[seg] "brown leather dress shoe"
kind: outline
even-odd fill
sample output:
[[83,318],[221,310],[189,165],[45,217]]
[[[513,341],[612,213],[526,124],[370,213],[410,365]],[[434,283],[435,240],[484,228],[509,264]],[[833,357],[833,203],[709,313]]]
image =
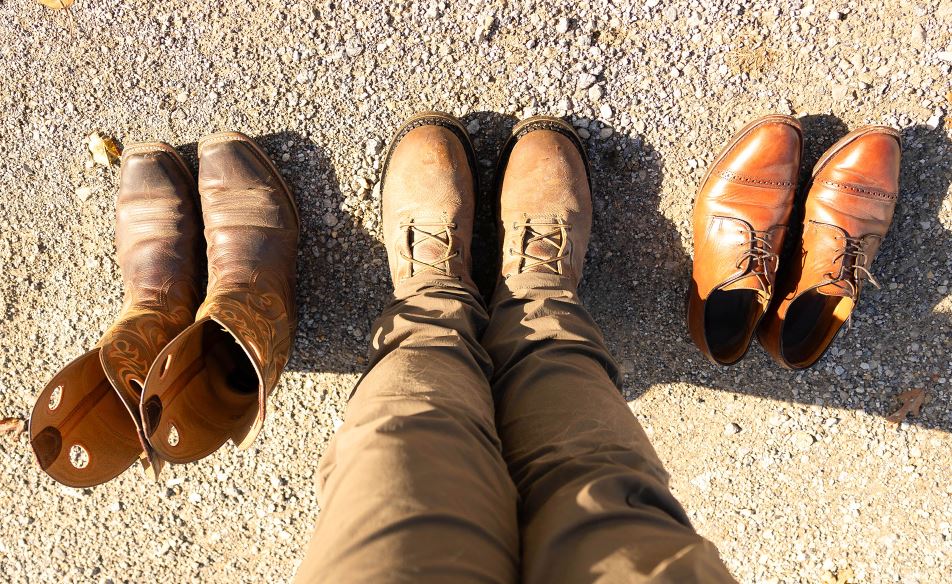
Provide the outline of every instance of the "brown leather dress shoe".
[[476,177],[474,152],[467,132],[460,122],[451,116],[437,112],[424,112],[414,116],[400,128],[391,142],[382,174],[381,196],[383,233],[388,253],[391,275],[395,286],[413,277],[451,277],[471,283],[471,244],[475,207]]
[[778,254],[782,247],[793,205],[802,149],[802,134],[799,122],[790,116],[770,115],[754,121],[739,131],[712,164],[703,181],[696,200],[693,217],[694,259],[692,279],[688,298],[687,321],[692,339],[706,357],[715,363],[729,365],[739,361],[746,353],[758,323],[766,311],[771,299],[778,265]]
[[56,374],[39,395],[30,420],[30,438],[40,466],[56,480],[72,487],[89,487],[114,478],[139,459],[149,477],[156,478],[162,463],[145,439],[139,412],[140,393],[150,367],[161,349],[192,322],[199,302],[198,288],[200,248],[200,228],[195,179],[174,149],[165,143],[141,143],[127,146],[123,152],[117,204],[116,241],[124,289],[124,303],[119,317],[106,332],[96,347],[73,361]]
[[901,143],[899,133],[891,128],[874,126],[855,130],[835,144],[818,160],[806,199],[802,238],[794,256],[785,262],[778,284],[778,293],[758,332],[759,341],[781,365],[794,369],[809,367],[820,358],[851,314],[858,301],[865,279],[878,286],[869,269],[891,223],[898,195]]
[[571,125],[558,118],[539,116],[524,120],[516,125],[509,140],[503,149],[497,173],[498,209],[502,255],[501,278],[508,278],[527,273],[553,274],[564,277],[570,287],[576,287],[581,279],[592,226],[592,200],[587,161],[581,140]]
[[199,190],[205,227],[209,275],[206,297],[197,314],[195,322],[160,352],[146,380],[141,407],[148,440],[164,459],[177,463],[195,461],[218,449],[229,437],[241,449],[249,447],[263,426],[267,402],[289,358],[296,327],[295,283],[299,218],[290,190],[265,152],[247,136],[228,131],[207,137],[199,142]]

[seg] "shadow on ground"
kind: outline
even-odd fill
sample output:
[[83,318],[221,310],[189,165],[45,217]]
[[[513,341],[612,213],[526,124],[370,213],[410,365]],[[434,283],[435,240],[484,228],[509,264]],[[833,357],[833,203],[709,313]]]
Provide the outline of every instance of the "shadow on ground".
[[[611,143],[591,148],[596,199],[596,224],[583,295],[626,374],[624,388],[627,399],[635,398],[655,384],[683,382],[792,403],[823,405],[887,416],[898,408],[896,396],[907,389],[923,388],[930,394],[920,416],[907,419],[911,423],[952,432],[948,396],[935,391],[952,355],[949,315],[936,310],[944,296],[921,280],[931,266],[947,266],[952,245],[952,234],[936,220],[952,179],[951,163],[938,157],[950,148],[943,130],[917,126],[905,130],[900,199],[892,228],[872,269],[885,288],[879,290],[867,285],[850,331],[842,333],[826,356],[813,368],[804,372],[783,371],[755,344],[740,364],[727,368],[709,364],[690,341],[684,319],[684,300],[693,263],[674,224],[659,211],[662,180],[699,181],[675,168],[665,168],[660,154],[638,137],[616,136]],[[802,118],[806,140],[801,187],[821,154],[849,130],[837,117],[825,115]]]
[[[904,390],[921,387],[931,393],[921,414],[908,422],[952,432],[949,398],[934,391],[952,353],[949,316],[935,309],[945,296],[922,282],[931,266],[948,265],[952,236],[937,219],[952,178],[952,165],[938,154],[951,148],[943,130],[917,126],[905,130],[901,196],[892,229],[872,270],[885,287],[878,291],[868,285],[852,326],[814,368],[803,373],[781,370],[755,345],[743,362],[727,369],[709,364],[689,341],[684,320],[684,299],[691,271],[691,259],[673,222],[660,211],[662,181],[686,181],[677,192],[694,193],[699,175],[665,167],[661,154],[640,137],[616,133],[606,140],[588,140],[595,200],[595,225],[582,293],[626,374],[623,389],[628,399],[635,399],[655,384],[683,382],[792,403],[824,405],[885,416],[897,408],[896,396]],[[289,370],[358,373],[365,367],[371,323],[386,303],[391,290],[384,246],[339,206],[344,199],[333,164],[324,149],[299,133],[283,132],[259,138],[296,192],[302,223],[298,294],[300,326]],[[482,290],[490,290],[495,277],[496,238],[491,201],[496,158],[516,119],[493,112],[474,112],[462,120],[473,127],[481,183],[473,257],[492,258],[473,267]],[[806,141],[801,185],[821,154],[849,129],[834,115],[802,117]],[[337,225],[326,217],[330,211],[340,219]]]

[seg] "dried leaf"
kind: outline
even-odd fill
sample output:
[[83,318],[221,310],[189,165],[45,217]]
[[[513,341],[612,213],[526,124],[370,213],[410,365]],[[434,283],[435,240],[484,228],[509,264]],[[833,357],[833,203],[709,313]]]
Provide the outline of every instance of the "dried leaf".
[[0,436],[17,435],[23,432],[25,428],[24,420],[14,417],[4,418],[0,419]]
[[902,423],[908,415],[919,416],[925,397],[925,389],[912,389],[899,394],[898,398],[901,404],[899,408],[886,419],[889,421],[898,424]]
[[119,158],[120,152],[116,144],[111,138],[103,136],[95,132],[88,137],[88,147],[92,155],[94,162],[102,166],[109,166]]
[[75,0],[36,0],[41,4],[49,8],[54,9],[62,9],[67,8],[73,4]]

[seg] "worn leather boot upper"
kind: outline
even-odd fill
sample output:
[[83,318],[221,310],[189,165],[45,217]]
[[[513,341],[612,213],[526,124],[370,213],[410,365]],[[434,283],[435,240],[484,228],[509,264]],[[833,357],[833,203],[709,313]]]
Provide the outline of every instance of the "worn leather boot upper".
[[199,189],[204,220],[209,274],[206,298],[198,311],[195,323],[172,341],[159,355],[146,381],[142,404],[142,414],[149,441],[166,460],[179,463],[196,460],[213,452],[229,438],[244,449],[255,439],[265,419],[267,400],[289,358],[296,326],[295,283],[299,220],[291,192],[264,151],[247,136],[231,132],[208,136],[199,143]]
[[694,256],[692,279],[688,299],[688,326],[692,339],[706,357],[716,363],[727,365],[737,362],[747,351],[757,324],[767,309],[773,293],[781,249],[793,207],[802,149],[802,136],[799,122],[790,116],[770,115],[754,121],[739,131],[714,161],[701,185],[693,212]]
[[395,286],[414,276],[426,274],[436,277],[451,276],[471,283],[471,242],[475,209],[475,182],[474,157],[467,133],[460,123],[449,115],[435,112],[426,112],[414,116],[399,130],[390,145],[382,181],[382,222],[392,278]]
[[870,267],[890,226],[898,195],[901,148],[899,133],[891,128],[875,126],[859,129],[847,135],[827,151],[816,165],[806,199],[802,238],[796,254],[786,264],[778,285],[778,295],[758,331],[759,341],[779,363],[789,368],[807,368],[820,358],[853,311],[866,279],[878,286],[870,271]]
[[514,127],[512,136],[504,149],[500,166],[499,205],[500,237],[502,248],[501,278],[507,278],[526,273],[556,274],[575,288],[581,279],[592,226],[592,200],[586,159],[581,141],[571,126],[560,119],[539,116],[525,120]]
[[198,281],[200,274],[200,228],[195,181],[179,156],[166,143],[130,144],[123,152],[117,204],[116,241],[125,297],[121,312],[95,348],[64,367],[42,391],[33,410],[30,423],[31,443],[42,468],[61,483],[76,487],[87,487],[107,481],[121,473],[139,458],[149,476],[156,477],[162,463],[145,439],[139,413],[140,392],[153,361],[162,348],[192,322],[199,302]]

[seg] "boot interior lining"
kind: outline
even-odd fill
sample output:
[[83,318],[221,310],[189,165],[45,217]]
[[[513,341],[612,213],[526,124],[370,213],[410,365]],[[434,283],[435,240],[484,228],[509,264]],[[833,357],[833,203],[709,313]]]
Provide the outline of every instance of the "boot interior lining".
[[820,356],[849,316],[853,302],[848,298],[824,295],[814,289],[803,294],[792,303],[784,320],[781,343],[783,357],[794,366],[802,367],[810,365]]
[[159,421],[153,432],[159,435],[149,439],[161,441],[163,454],[175,462],[196,460],[215,450],[230,438],[239,437],[257,411],[258,399],[258,376],[248,356],[230,333],[225,330],[216,322],[208,320],[189,331],[170,354],[167,370],[161,372],[155,393],[161,400]]
[[749,345],[754,327],[762,311],[758,292],[754,290],[715,290],[705,303],[705,331],[708,347],[711,353],[718,361],[726,363],[734,362],[745,353]]

